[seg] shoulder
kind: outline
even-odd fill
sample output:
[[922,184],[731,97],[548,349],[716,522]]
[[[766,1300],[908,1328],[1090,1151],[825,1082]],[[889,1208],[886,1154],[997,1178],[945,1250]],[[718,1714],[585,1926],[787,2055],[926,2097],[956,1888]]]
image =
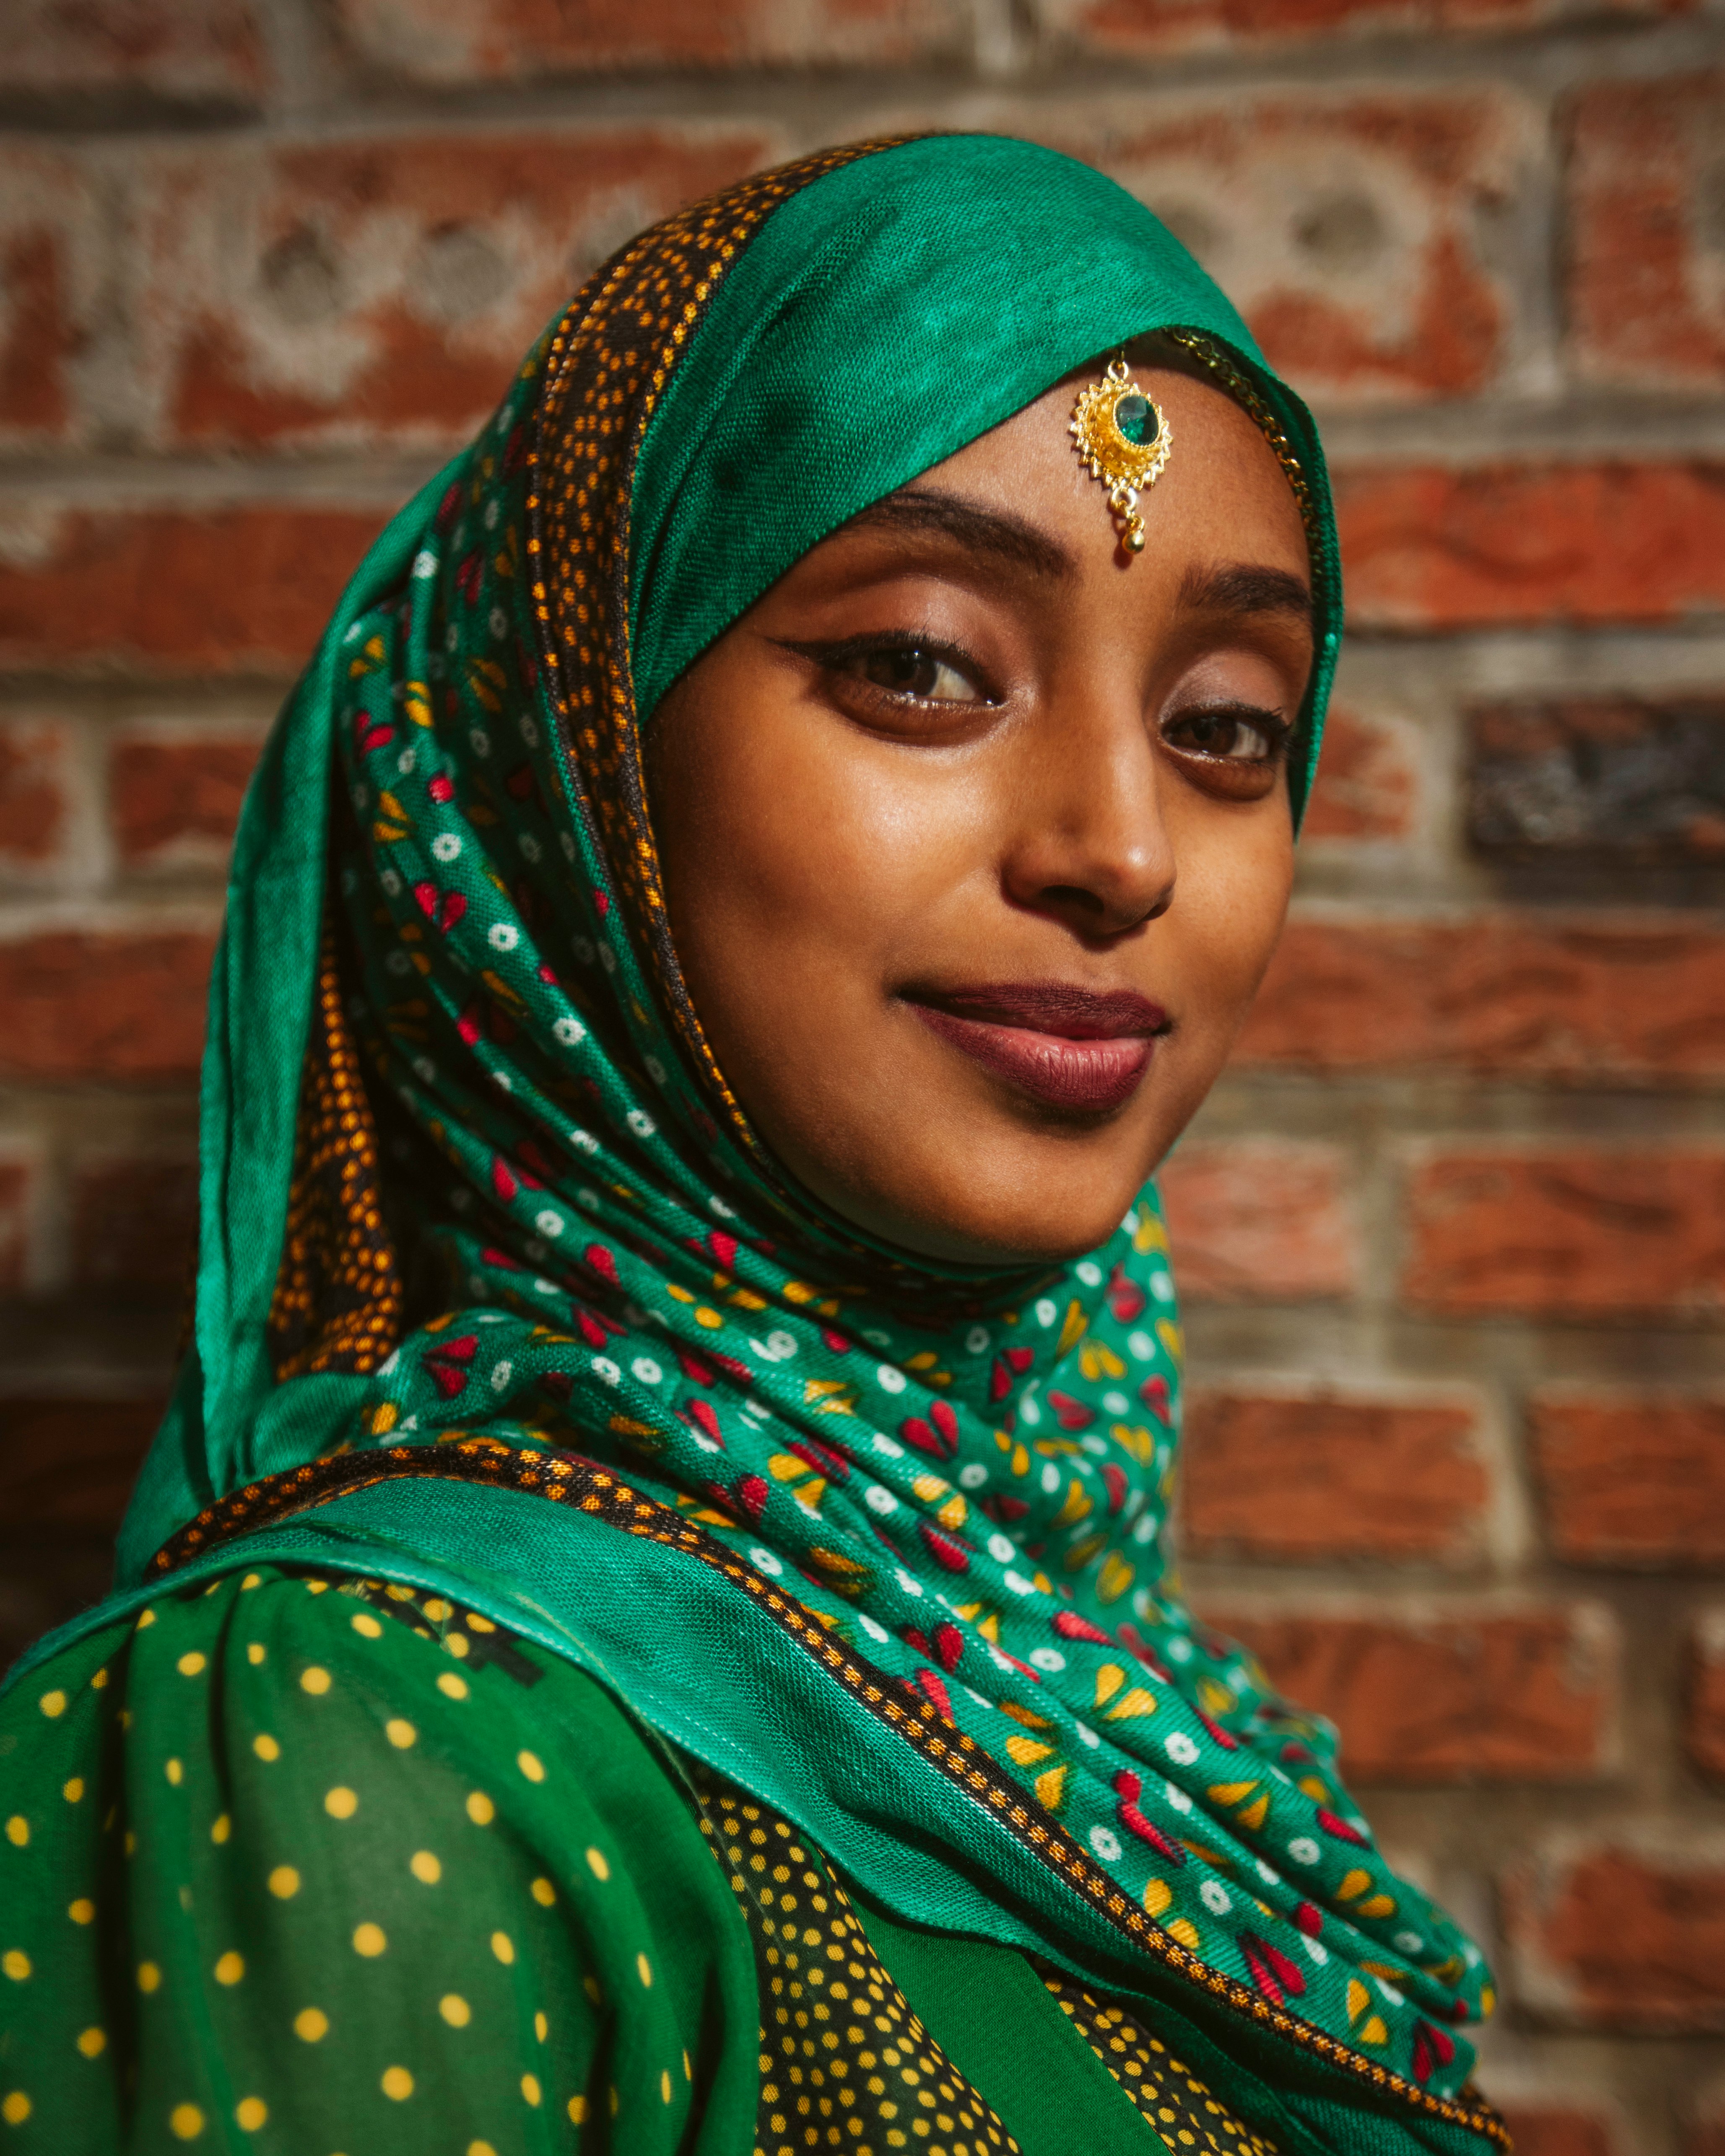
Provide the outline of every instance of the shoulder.
[[[56,2041],[95,2030],[110,2049],[95,1942],[120,1948],[137,1996],[136,2070],[180,2076],[201,2113],[212,2082],[246,2088],[265,2109],[307,2101],[305,2072],[321,2073],[336,2111],[315,2123],[386,2149],[415,2092],[476,2117],[497,2091],[583,2115],[604,2057],[622,2057],[620,2102],[645,2071],[655,2102],[684,2111],[702,2042],[689,2002],[721,1998],[752,2049],[756,1989],[747,1934],[667,1754],[599,1685],[575,1668],[434,1594],[259,1568],[159,1598],[135,1619],[85,1640],[15,1686],[0,1714],[0,1747],[11,1740],[0,1903],[14,1911],[29,1991]],[[280,2040],[291,2030],[303,2071],[289,2075]],[[88,1905],[90,1921],[67,1922],[67,1902]]]

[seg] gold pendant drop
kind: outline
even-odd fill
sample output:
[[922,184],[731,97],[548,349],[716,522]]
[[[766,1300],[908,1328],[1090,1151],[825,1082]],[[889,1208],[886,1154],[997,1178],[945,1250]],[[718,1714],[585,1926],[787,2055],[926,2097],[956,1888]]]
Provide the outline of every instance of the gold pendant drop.
[[1164,413],[1131,376],[1123,356],[1111,362],[1103,381],[1083,389],[1076,403],[1070,428],[1078,454],[1095,479],[1109,488],[1109,504],[1122,524],[1121,544],[1128,553],[1142,552],[1145,543],[1143,522],[1137,506],[1137,490],[1153,486],[1167,465],[1171,446],[1171,431]]

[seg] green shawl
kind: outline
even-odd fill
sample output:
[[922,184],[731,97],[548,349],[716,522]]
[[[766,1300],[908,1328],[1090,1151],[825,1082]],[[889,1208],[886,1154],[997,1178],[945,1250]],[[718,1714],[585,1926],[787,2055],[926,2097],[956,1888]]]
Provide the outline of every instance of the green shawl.
[[1177,1430],[1180,1337],[1158,1200],[1148,1188],[1103,1248],[1056,1273],[966,1276],[873,1247],[785,1178],[714,1063],[670,945],[642,781],[639,729],[679,673],[824,534],[1020,408],[1075,365],[1148,331],[1178,331],[1262,425],[1299,493],[1312,547],[1319,644],[1294,775],[1296,813],[1309,780],[1341,623],[1333,527],[1317,435],[1223,296],[1147,210],[1090,169],[1020,141],[961,136],[842,150],[746,182],[644,234],[600,271],[533,351],[490,425],[384,532],[355,577],[273,737],[244,813],[213,984],[202,1103],[202,1229],[193,1342],[122,1536],[118,1595],[73,1633],[134,1605],[153,1583],[277,1556],[449,1590],[596,1674],[650,1725],[781,1809],[901,1918],[1034,1949],[1152,2008],[1219,2071],[1232,2102],[1285,2148],[1462,2149],[1480,2124],[1461,2092],[1472,2054],[1453,2029],[1489,2004],[1480,1954],[1414,1887],[1391,1874],[1335,1775],[1332,1733],[1272,1695],[1247,1656],[1195,1624],[1178,1598],[1164,1545]]

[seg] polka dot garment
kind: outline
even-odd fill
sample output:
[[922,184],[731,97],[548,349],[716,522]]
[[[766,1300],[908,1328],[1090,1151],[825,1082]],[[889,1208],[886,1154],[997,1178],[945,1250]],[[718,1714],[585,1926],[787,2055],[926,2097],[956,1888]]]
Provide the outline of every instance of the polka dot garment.
[[[752,2118],[755,1981],[747,1937],[722,1881],[701,1852],[676,1783],[642,1771],[640,1740],[602,1689],[438,1598],[259,1568],[151,1604],[131,1625],[94,1635],[52,1688],[8,1697],[2,1743],[27,1738],[41,1799],[9,1815],[0,1845],[0,2112],[22,2150],[208,2149],[446,2156],[518,2156],[588,2145],[654,2151],[722,2146],[726,2124]],[[699,1861],[666,1871],[665,1845],[680,1836]],[[732,2020],[752,2039],[744,2053],[724,2041]]]
[[[722,1874],[753,1951],[699,1970],[694,1996],[718,1986],[732,2014],[759,1999],[758,2156],[839,2147],[866,2156],[913,2146],[931,2156],[1019,2156],[1019,2143],[907,2005],[829,1861],[779,1816],[706,1770],[644,1789],[638,1755],[621,1811],[594,1802],[593,1764],[627,1727],[591,1682],[446,1598],[382,1583],[291,1575],[266,1566],[153,1604],[129,1630],[97,1642],[77,1689],[43,1691],[33,1704],[66,1766],[55,1807],[7,1820],[6,1904],[18,1944],[0,1954],[8,1991],[0,2118],[57,2152],[105,2146],[129,2119],[140,2146],[233,2146],[232,2126],[261,2150],[346,2143],[476,2156],[544,2147],[686,2145],[715,2033],[711,2007],[691,2013],[690,1907]],[[1137,2027],[1055,1975],[1047,1985],[1136,2102],[1153,2086],[1168,2119],[1230,2131],[1219,2156],[1267,2156],[1217,2105],[1197,2122],[1180,2083],[1157,2076]],[[666,1892],[664,1830],[694,1813],[720,1869]],[[180,1681],[144,1722],[129,1702],[161,1665]],[[638,2056],[660,2060],[640,2116]],[[637,2092],[625,2135],[621,2088]]]

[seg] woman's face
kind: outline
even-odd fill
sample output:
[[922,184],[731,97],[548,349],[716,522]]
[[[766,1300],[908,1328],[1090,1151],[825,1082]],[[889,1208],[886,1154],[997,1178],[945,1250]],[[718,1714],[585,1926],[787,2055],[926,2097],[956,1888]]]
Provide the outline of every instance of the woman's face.
[[1137,369],[1172,425],[1172,455],[1142,503],[1145,549],[1126,557],[1103,490],[1079,463],[1067,429],[1076,384],[1070,380],[830,536],[797,563],[676,685],[650,721],[649,776],[671,922],[688,986],[726,1079],[777,1156],[836,1212],[896,1245],[948,1261],[1065,1260],[1108,1235],[1214,1081],[1278,939],[1292,871],[1286,755],[1312,657],[1307,547],[1289,484],[1253,422],[1223,394],[1182,372]]

